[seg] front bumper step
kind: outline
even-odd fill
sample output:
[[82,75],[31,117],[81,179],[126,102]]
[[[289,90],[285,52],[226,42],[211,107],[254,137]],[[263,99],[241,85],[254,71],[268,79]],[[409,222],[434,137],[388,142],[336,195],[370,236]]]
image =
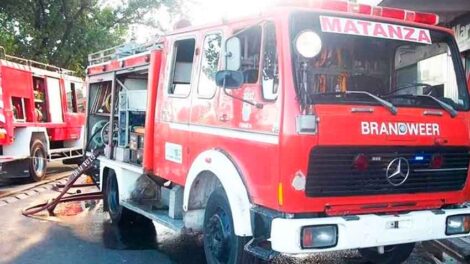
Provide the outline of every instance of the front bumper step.
[[252,238],[244,247],[245,251],[246,251],[254,256],[259,259],[261,259],[265,261],[270,261],[280,255],[279,252],[274,251],[270,248],[266,248],[258,244],[265,242],[267,242],[266,240],[262,241],[260,241],[254,238]]
[[[363,248],[392,245],[439,239],[467,236],[469,234],[455,235],[446,235],[446,225],[447,217],[455,215],[470,214],[470,207],[456,209],[428,210],[392,215],[378,215],[374,214],[360,215],[353,219],[338,217],[298,218],[293,219],[281,218],[276,218],[272,219],[270,241],[273,250],[285,254],[300,254],[339,250]],[[301,247],[300,242],[302,227],[309,226],[317,226],[320,225],[336,225],[338,229],[337,238],[337,244],[328,248],[310,249],[305,249]]]

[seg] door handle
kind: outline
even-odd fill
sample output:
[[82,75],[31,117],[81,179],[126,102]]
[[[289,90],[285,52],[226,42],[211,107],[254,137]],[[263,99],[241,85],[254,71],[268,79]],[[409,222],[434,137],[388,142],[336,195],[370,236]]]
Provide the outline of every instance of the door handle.
[[374,112],[374,108],[368,107],[353,107],[352,109],[351,107],[351,112],[354,113],[372,113]]
[[434,110],[426,110],[422,113],[425,115],[432,116],[443,116],[443,112],[442,111]]
[[218,119],[219,119],[219,121],[225,122],[229,121],[228,115],[227,114],[223,114],[221,115],[220,115]]

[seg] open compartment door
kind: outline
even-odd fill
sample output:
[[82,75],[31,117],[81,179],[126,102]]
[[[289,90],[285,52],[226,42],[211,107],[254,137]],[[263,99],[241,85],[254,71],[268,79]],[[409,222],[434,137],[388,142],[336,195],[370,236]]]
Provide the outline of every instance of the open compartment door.
[[62,123],[63,121],[62,102],[61,97],[61,93],[60,88],[59,79],[47,77],[47,99],[49,107],[50,118],[50,122],[55,123]]

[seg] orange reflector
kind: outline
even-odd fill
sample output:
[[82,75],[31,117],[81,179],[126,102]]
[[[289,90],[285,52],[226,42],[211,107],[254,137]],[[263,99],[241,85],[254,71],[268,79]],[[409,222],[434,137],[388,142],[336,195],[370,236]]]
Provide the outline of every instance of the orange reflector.
[[283,187],[282,183],[279,183],[278,188],[278,203],[281,207],[283,204]]
[[87,176],[85,180],[85,183],[88,184],[93,184],[94,182],[91,176]]

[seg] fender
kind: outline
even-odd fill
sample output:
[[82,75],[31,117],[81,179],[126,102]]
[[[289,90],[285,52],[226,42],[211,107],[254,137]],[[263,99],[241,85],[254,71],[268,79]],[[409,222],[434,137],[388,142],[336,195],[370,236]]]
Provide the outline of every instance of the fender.
[[114,173],[118,182],[119,200],[124,201],[130,199],[132,192],[135,186],[136,181],[138,180],[139,176],[143,174],[143,170],[134,166],[122,162],[116,161],[101,156],[97,158],[100,162],[100,190],[103,191],[105,187],[105,179],[107,171],[110,170],[114,171]]
[[193,184],[198,176],[205,171],[210,171],[215,175],[222,185],[228,198],[234,223],[234,231],[237,236],[252,236],[252,230],[250,216],[250,212],[251,204],[249,200],[248,192],[236,167],[230,159],[226,155],[219,151],[215,150],[208,150],[199,154],[192,164],[187,177],[184,190],[183,205],[183,210],[188,211],[188,207],[190,194]]
[[44,142],[46,149],[47,154],[49,154],[49,140],[46,128],[44,127],[24,127],[20,128],[15,128],[15,138],[12,144],[3,146],[3,155],[15,157],[15,159],[19,159],[28,158],[30,155],[30,146],[31,140],[33,133],[42,133],[46,142]]

